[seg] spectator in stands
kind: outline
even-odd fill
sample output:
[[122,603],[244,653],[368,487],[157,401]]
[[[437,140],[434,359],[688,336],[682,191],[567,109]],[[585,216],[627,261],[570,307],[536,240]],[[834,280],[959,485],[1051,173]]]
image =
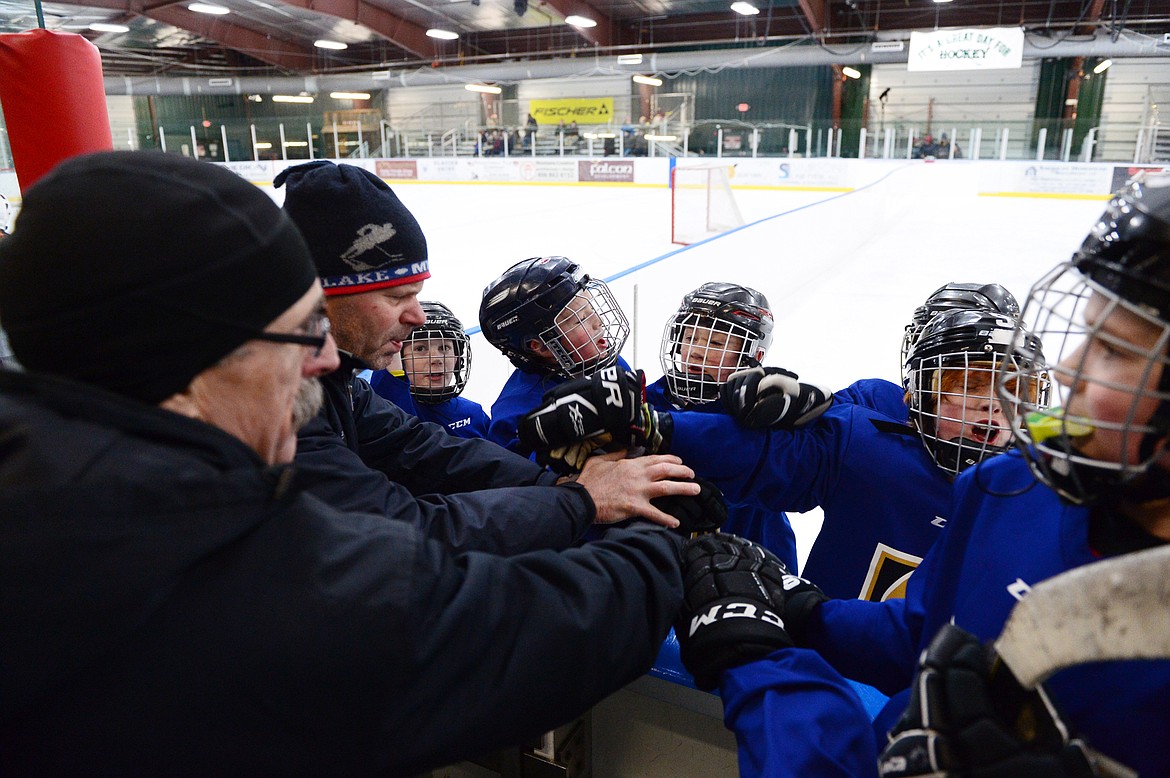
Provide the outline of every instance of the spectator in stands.
[[[454,553],[401,520],[338,510],[304,492],[291,463],[296,428],[320,404],[316,381],[340,362],[311,255],[298,230],[267,194],[220,166],[159,152],[107,152],[68,159],[26,192],[18,231],[0,243],[0,318],[27,373],[0,370],[0,427],[9,433],[0,455],[0,544],[6,555],[0,570],[0,775],[412,775],[522,741],[574,718],[649,669],[681,600],[680,537],[650,524],[614,529],[584,548],[510,556]],[[586,507],[587,493],[575,487],[558,491]],[[62,358],[77,347],[86,359]]]

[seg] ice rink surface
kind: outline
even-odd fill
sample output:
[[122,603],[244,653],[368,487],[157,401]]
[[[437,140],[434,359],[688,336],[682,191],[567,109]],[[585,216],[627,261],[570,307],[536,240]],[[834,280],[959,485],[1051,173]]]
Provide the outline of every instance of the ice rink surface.
[[[707,281],[730,281],[754,287],[768,296],[775,318],[774,341],[765,363],[793,369],[804,379],[838,388],[868,376],[898,381],[898,356],[903,329],[913,311],[935,289],[946,282],[1000,282],[1021,300],[1046,271],[1072,254],[1104,207],[1104,200],[984,197],[975,195],[976,165],[960,162],[929,164],[917,160],[895,167],[875,165],[873,179],[849,193],[739,190],[734,194],[747,225],[687,248],[670,244],[670,191],[664,188],[402,183],[393,187],[419,221],[427,237],[432,270],[422,298],[445,302],[469,329],[477,325],[482,288],[512,264],[527,257],[560,254],[579,262],[590,274],[609,280],[634,329],[622,355],[651,381],[662,375],[657,356],[663,325],[686,292]],[[464,395],[489,409],[513,367],[480,336],[474,335],[472,376]],[[802,560],[819,527],[818,513],[793,518]]]

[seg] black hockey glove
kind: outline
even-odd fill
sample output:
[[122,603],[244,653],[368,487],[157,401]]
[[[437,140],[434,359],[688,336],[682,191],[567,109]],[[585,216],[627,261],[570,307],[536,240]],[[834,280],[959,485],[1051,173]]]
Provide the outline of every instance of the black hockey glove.
[[784,578],[785,605],[783,615],[788,631],[796,643],[803,646],[807,644],[807,635],[808,623],[814,610],[822,603],[830,599],[815,583],[794,574],[788,574]]
[[701,478],[691,479],[700,484],[701,489],[699,495],[669,495],[652,499],[651,504],[680,521],[680,526],[674,530],[688,538],[695,534],[716,532],[727,520],[728,513],[722,492],[713,483]]
[[641,371],[633,372],[612,365],[589,377],[568,381],[546,392],[542,399],[542,405],[521,419],[518,430],[522,450],[535,452],[539,463],[547,465],[560,472],[569,473],[579,471],[588,457],[604,446],[614,451],[641,445],[649,453],[656,453],[665,447],[670,425],[669,415],[658,414],[645,403],[644,377]]
[[912,776],[979,778],[1080,778],[1109,774],[1125,775],[1126,768],[1110,762],[1111,769],[1121,769],[1119,773],[1097,773],[1089,760],[1102,758],[1073,737],[1041,687],[1031,692],[1022,689],[1004,666],[992,670],[989,652],[976,637],[953,625],[943,626],[921,658],[908,707],[889,735],[889,742],[878,761],[881,778],[905,778]]
[[733,535],[718,533],[696,537],[684,548],[684,602],[675,625],[682,662],[694,678],[698,689],[711,690],[718,685],[722,671],[765,656],[778,649],[793,646],[781,616],[784,604],[783,580],[787,570],[779,559],[763,547]]
[[817,419],[833,403],[833,394],[827,389],[798,381],[797,374],[777,367],[757,367],[734,372],[720,390],[725,410],[743,425],[750,428],[775,428],[789,430],[796,429]]

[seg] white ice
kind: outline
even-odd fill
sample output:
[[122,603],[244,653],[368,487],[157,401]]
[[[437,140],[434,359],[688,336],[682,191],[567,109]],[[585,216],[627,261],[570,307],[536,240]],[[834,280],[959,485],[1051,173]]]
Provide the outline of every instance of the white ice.
[[[898,357],[903,327],[928,294],[946,282],[1002,283],[1022,301],[1032,283],[1074,251],[1105,206],[1103,200],[980,197],[974,194],[975,163],[927,164],[913,161],[885,176],[890,168],[874,166],[874,185],[849,193],[737,190],[735,196],[748,227],[683,249],[670,243],[670,194],[667,188],[638,188],[469,184],[398,184],[394,188],[419,221],[427,237],[433,273],[421,297],[447,303],[468,328],[477,325],[481,289],[512,264],[527,257],[560,254],[577,261],[592,275],[612,280],[611,286],[635,328],[622,356],[653,380],[661,375],[657,354],[663,325],[684,293],[707,281],[731,281],[754,287],[767,295],[776,319],[775,338],[765,363],[790,368],[804,379],[838,388],[860,378],[877,377],[898,381]],[[513,367],[479,335],[475,335],[471,381],[464,395],[489,409]],[[802,563],[820,525],[819,511],[793,518]]]

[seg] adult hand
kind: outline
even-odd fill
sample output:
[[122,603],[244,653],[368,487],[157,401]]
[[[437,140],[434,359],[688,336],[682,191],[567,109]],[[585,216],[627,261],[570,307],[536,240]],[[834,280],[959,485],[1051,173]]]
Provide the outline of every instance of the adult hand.
[[626,459],[623,451],[589,457],[576,481],[587,489],[596,507],[595,523],[608,524],[630,518],[639,517],[673,529],[679,527],[680,521],[653,504],[652,500],[673,495],[698,496],[702,488],[694,480],[695,473],[674,455],[655,455]]

